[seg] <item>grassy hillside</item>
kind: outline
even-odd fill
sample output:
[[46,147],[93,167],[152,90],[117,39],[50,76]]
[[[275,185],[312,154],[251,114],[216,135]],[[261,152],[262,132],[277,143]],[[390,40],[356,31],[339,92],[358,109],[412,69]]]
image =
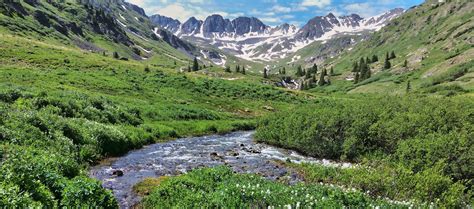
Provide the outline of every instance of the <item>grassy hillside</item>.
[[[310,101],[303,96],[262,84],[261,78],[248,75],[225,73],[223,78],[206,76],[205,71],[223,73],[221,69],[210,69],[189,73],[179,73],[179,64],[165,55],[157,55],[145,61],[125,60],[114,59],[109,53],[114,50],[125,56],[130,47],[113,41],[110,37],[84,30],[85,37],[73,35],[67,36],[51,28],[38,26],[32,16],[18,17],[16,13],[13,17],[0,16],[0,207],[39,206],[49,207],[70,206],[79,206],[116,208],[117,204],[110,191],[103,190],[99,182],[86,177],[87,166],[107,157],[118,156],[149,143],[185,136],[228,132],[235,130],[246,130],[254,128],[256,117]],[[76,45],[73,39],[86,40],[88,36],[91,43],[102,48],[111,47],[106,53],[86,50]],[[171,46],[157,45],[153,49],[174,50]],[[130,37],[134,44],[144,44]],[[32,9],[23,2],[24,7]]]
[[[444,4],[437,1],[428,1],[409,10],[404,14],[391,22],[366,41],[360,43],[352,50],[327,61],[325,65],[334,66],[335,72],[343,75],[332,78],[339,81],[340,90],[348,91],[352,93],[387,93],[404,94],[409,80],[412,90],[425,93],[436,93],[447,95],[458,93],[468,93],[474,90],[473,78],[474,60],[473,42],[474,32],[473,11],[474,3],[467,1],[448,1]],[[372,58],[373,55],[378,55],[379,61],[370,65],[373,77],[356,85],[351,85],[352,81],[345,81],[351,74],[353,63],[365,57]],[[385,54],[394,51],[397,58],[390,60],[392,66],[389,70],[384,69]],[[403,66],[406,59],[407,67]]]

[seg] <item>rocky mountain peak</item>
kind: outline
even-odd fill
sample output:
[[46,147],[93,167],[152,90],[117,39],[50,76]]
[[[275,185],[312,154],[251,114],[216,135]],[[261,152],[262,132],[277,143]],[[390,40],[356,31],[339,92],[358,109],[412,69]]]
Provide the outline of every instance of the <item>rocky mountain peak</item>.
[[203,27],[203,31],[205,36],[207,36],[212,33],[214,33],[233,32],[233,27],[230,20],[228,19],[224,19],[221,15],[215,14],[212,15],[207,17],[202,27]]
[[199,33],[200,30],[203,22],[199,20],[194,17],[192,17],[187,20],[187,21],[182,24],[180,30],[180,34],[194,34]]
[[236,35],[243,35],[251,32],[262,33],[266,30],[267,26],[262,22],[258,19],[254,17],[239,17],[233,20],[232,19],[232,24],[234,27]]
[[172,18],[160,15],[154,15],[149,18],[152,23],[157,25],[164,29],[165,29],[171,32],[175,33],[180,29],[181,23],[180,21]]
[[129,8],[134,11],[141,15],[141,16],[146,17],[147,17],[146,13],[145,13],[144,9],[134,4],[128,3],[129,2],[124,2],[125,7]]

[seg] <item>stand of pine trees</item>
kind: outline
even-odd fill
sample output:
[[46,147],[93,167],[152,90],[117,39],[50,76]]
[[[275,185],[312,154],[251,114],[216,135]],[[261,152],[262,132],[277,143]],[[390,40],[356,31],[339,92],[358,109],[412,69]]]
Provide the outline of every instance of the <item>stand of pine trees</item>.
[[[353,65],[352,73],[354,74],[354,83],[358,83],[371,77],[371,75],[370,64],[375,63],[379,61],[379,59],[377,55],[372,55],[371,59],[368,58],[370,57],[362,58],[361,58],[359,62],[354,62]],[[386,70],[391,68],[392,66],[390,60],[396,58],[395,52],[393,51],[391,52],[386,52],[383,68],[384,69]],[[405,67],[407,66],[407,62],[406,60],[403,66]]]

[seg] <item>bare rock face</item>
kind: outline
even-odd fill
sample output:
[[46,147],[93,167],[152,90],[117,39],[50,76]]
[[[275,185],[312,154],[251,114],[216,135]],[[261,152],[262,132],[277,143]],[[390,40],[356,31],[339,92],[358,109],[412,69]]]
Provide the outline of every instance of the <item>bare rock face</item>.
[[[388,11],[383,14],[368,18],[363,18],[357,14],[352,14],[345,16],[336,16],[330,13],[325,16],[317,16],[311,19],[301,28],[285,23],[274,27],[266,25],[260,20],[254,17],[239,17],[232,20],[224,18],[223,16],[216,14],[209,16],[202,21],[192,17],[185,22],[180,24],[178,20],[158,15],[152,16],[150,19],[158,26],[171,32],[175,35],[199,46],[204,45],[210,45],[218,48],[226,52],[241,58],[252,61],[271,61],[284,58],[292,54],[302,47],[306,46],[317,40],[328,40],[348,34],[353,35],[364,35],[378,30],[394,18],[402,14],[404,10],[399,8]],[[222,59],[215,59],[214,64],[223,65]]]
[[176,33],[179,29],[181,25],[181,23],[180,21],[169,17],[158,15],[154,15],[150,17],[150,20],[152,23],[157,25],[164,29],[165,29],[173,33]]
[[200,32],[203,21],[198,20],[194,17],[190,17],[186,22],[184,22],[181,26],[180,34],[195,34]]

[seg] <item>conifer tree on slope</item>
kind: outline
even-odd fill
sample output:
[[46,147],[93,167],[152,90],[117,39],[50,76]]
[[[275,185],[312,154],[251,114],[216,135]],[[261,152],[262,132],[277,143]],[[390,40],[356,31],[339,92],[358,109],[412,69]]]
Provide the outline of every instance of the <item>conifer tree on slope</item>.
[[373,55],[372,58],[372,63],[378,62],[378,56],[377,55]]
[[384,69],[386,69],[386,70],[391,68],[391,64],[389,60],[390,59],[386,59],[384,65]]
[[318,85],[321,86],[325,85],[326,83],[325,79],[326,73],[327,75],[326,69],[323,69],[321,72],[319,82],[318,80]]
[[304,75],[303,71],[301,66],[299,66],[297,67],[296,76],[300,77]]
[[312,67],[312,72],[313,74],[317,74],[318,68],[316,64],[315,63]]
[[199,69],[199,65],[196,57],[195,57],[193,62],[193,66],[192,70],[194,71],[198,71]]

